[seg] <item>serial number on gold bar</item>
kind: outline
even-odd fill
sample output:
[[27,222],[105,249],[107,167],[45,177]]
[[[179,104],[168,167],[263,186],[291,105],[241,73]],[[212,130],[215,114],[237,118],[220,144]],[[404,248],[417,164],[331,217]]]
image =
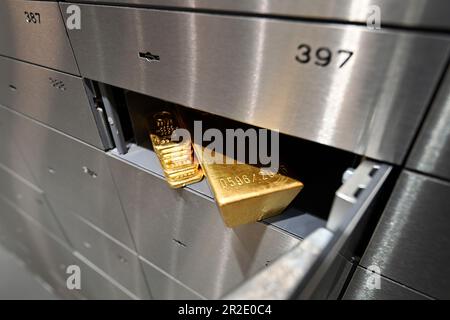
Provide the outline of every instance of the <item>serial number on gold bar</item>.
[[230,188],[237,187],[248,184],[257,183],[261,181],[266,181],[274,177],[276,175],[273,173],[265,173],[267,174],[257,173],[259,174],[253,173],[255,174],[249,175],[246,174],[230,176],[221,178],[219,178],[219,182],[222,188]]

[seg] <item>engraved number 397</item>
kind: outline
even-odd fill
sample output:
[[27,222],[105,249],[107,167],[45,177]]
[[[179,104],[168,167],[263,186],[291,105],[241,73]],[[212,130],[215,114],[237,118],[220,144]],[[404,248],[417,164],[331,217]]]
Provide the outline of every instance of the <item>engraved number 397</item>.
[[[302,64],[307,64],[313,59],[315,65],[322,67],[329,66],[333,59],[333,52],[330,48],[324,47],[320,47],[316,49],[312,49],[310,45],[306,44],[300,44],[297,48],[298,52],[295,57],[296,61]],[[353,52],[349,50],[343,50],[341,49],[336,51],[337,55],[341,58],[338,68],[341,68],[349,61],[353,54]]]

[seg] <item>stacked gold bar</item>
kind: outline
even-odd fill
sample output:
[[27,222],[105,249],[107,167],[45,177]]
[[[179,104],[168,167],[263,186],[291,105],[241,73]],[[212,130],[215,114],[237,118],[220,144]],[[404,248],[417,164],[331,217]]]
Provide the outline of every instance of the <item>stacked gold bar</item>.
[[180,188],[192,183],[202,180],[203,176],[203,172],[193,154],[192,144],[190,140],[178,142],[172,140],[172,135],[176,129],[180,128],[180,124],[174,113],[166,110],[162,110],[153,114],[150,120],[150,138],[155,152],[159,159],[168,183],[173,188]]

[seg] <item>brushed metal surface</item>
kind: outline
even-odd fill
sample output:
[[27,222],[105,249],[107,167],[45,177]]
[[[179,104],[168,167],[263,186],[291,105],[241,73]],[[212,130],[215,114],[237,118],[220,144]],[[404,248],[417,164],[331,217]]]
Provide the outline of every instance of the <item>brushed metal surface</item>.
[[3,136],[0,136],[0,164],[8,168],[28,181],[32,182],[33,178],[26,164],[21,155],[19,150],[12,140],[9,140],[10,137],[7,135]]
[[448,266],[450,262],[450,251],[446,248],[450,247],[450,236],[448,231],[450,227],[450,217],[448,213],[450,205],[450,183],[415,173],[404,171],[401,175],[390,199],[365,253],[360,264],[367,268],[372,265],[380,268],[382,275],[432,297],[446,299],[450,298],[450,279],[448,275]]
[[134,294],[141,299],[149,299],[150,297],[145,277],[141,268],[137,253],[133,250],[125,246],[110,236],[87,221],[75,215],[59,212],[58,217],[74,249]]
[[[446,0],[405,0],[401,1],[393,0],[371,0],[367,1],[353,0],[268,0],[264,1],[256,0],[237,1],[221,0],[210,0],[206,1],[196,0],[187,1],[181,0],[89,0],[89,2],[104,2],[117,4],[121,3],[137,5],[147,5],[178,8],[218,10],[262,14],[268,14],[319,19],[333,19],[353,22],[366,23],[367,17],[373,10],[370,6],[376,6],[380,7],[382,25],[389,24],[418,27],[450,28],[450,22],[447,14],[450,10],[450,3]],[[84,3],[85,0],[78,0]]]
[[3,246],[0,239],[0,274],[0,295],[2,300],[59,300],[60,298],[55,295],[50,287],[45,284],[26,268],[24,262],[14,254]]
[[[33,274],[47,282],[53,289],[58,290],[66,276],[65,269],[61,267],[61,260],[63,256],[58,248],[63,247],[68,248],[67,245],[53,238],[48,234],[33,220],[22,212],[17,211],[15,207],[3,199],[0,199],[0,232],[2,244],[11,252],[17,256]],[[53,282],[59,280],[60,284],[55,287]],[[53,248],[52,242],[58,243],[59,246]],[[66,253],[65,258],[68,258]]]
[[78,253],[76,251],[74,254],[80,266],[80,268],[85,275],[81,283],[83,294],[87,299],[94,300],[138,300],[139,298],[127,290],[113,279],[110,277],[100,269]]
[[35,186],[31,184],[7,169],[0,165],[0,197],[4,197],[8,201],[12,203],[34,219],[44,227],[49,232],[58,238],[62,241],[67,241],[59,224],[48,205],[47,201],[43,192]]
[[433,103],[431,111],[428,115],[424,126],[414,146],[411,154],[408,159],[407,167],[426,173],[448,179],[450,179],[450,69],[448,67],[446,77],[442,85],[440,86],[438,95]]
[[205,298],[200,295],[163,271],[157,268],[146,260],[140,256],[140,261],[141,261],[143,270],[149,284],[151,290],[151,294],[153,299],[162,300],[199,300]]
[[297,284],[308,277],[311,271],[316,265],[322,254],[334,239],[333,232],[324,228],[319,228],[312,233],[293,249],[279,258],[271,265],[254,276],[236,289],[224,297],[225,300],[287,300],[292,298],[297,288]]
[[[65,24],[63,20],[57,3],[53,2],[10,0],[4,0],[0,2],[0,55],[4,55],[73,74],[79,74],[75,59],[65,29]],[[34,13],[38,13],[40,16],[39,23],[36,17],[36,23],[28,22],[25,12]]]
[[12,124],[20,135],[16,139],[25,158],[30,160],[28,164],[39,186],[45,193],[50,204],[57,216],[59,212],[75,214],[82,216],[129,247],[134,248],[127,222],[121,207],[108,165],[105,154],[101,151],[82,142],[74,139],[55,130],[12,111],[8,111],[12,116]]
[[284,211],[282,215],[267,219],[264,220],[264,222],[272,225],[286,232],[294,235],[302,239],[306,237],[315,230],[322,227],[325,227],[326,221],[314,215],[307,213],[302,212],[294,207],[289,207]]
[[297,244],[299,240],[272,227],[259,223],[242,226],[233,229],[225,227],[215,203],[210,199],[188,189],[172,190],[161,177],[145,171],[108,154],[108,159],[120,197],[130,224],[131,231],[135,239],[138,253],[147,260],[199,294],[207,298],[215,298],[219,297],[262,268],[271,261]]
[[19,148],[15,137],[18,133],[15,127],[12,126],[12,115],[5,107],[0,107],[0,163],[16,173],[22,177],[26,180],[31,182],[35,184],[36,182]]
[[[365,27],[288,21],[270,19],[91,5],[80,5],[83,22],[82,30],[68,30],[82,76],[233,119],[347,150],[377,159],[398,163],[402,161],[441,72],[449,52],[448,37],[402,31],[370,30]],[[314,56],[316,49],[329,46],[334,58],[327,67],[317,66]],[[296,61],[299,44],[307,44],[312,47],[310,63],[304,65]],[[338,55],[337,50],[350,50],[355,53],[343,67],[339,68],[344,57]],[[159,56],[159,61],[141,58],[141,54]],[[69,4],[61,4],[63,13]]]
[[26,219],[24,215],[19,214],[15,207],[10,203],[6,201],[3,197],[0,197],[0,239],[5,247],[23,260],[26,264],[30,265],[33,263],[32,250],[25,241],[28,233],[26,226]]
[[97,147],[103,148],[102,144],[81,78],[5,57],[0,57],[0,104],[15,110]]
[[352,262],[347,259],[343,254],[339,254],[333,263],[330,267],[329,271],[323,278],[319,287],[312,297],[312,299],[325,300],[334,300],[338,299],[351,273],[352,267]]
[[[81,258],[75,256],[70,248],[64,243],[53,237],[27,216],[20,213],[0,198],[0,239],[7,249],[14,253],[25,263],[27,268],[52,287],[56,294],[62,298],[67,299],[133,299],[135,297],[122,289],[119,285],[109,278],[87,260],[82,257]],[[81,279],[81,290],[70,290],[67,288],[66,281],[69,275],[66,268],[70,265],[75,265],[80,267]]]
[[380,276],[379,281],[380,285],[379,289],[374,287],[375,281],[374,279],[377,275],[365,269],[358,266],[343,297],[344,300],[426,300],[432,299],[422,294],[384,277]]

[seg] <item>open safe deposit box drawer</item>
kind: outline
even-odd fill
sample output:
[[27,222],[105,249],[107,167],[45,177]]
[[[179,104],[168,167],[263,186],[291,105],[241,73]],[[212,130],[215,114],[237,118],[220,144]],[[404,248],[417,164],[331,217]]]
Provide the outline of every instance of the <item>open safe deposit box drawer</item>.
[[[280,158],[293,176],[304,183],[305,187],[281,215],[266,219],[261,222],[230,228],[226,227],[214,202],[214,196],[206,177],[200,182],[189,185],[182,189],[171,189],[164,181],[163,169],[150,143],[148,128],[145,119],[162,106],[175,105],[162,100],[103,84],[97,84],[105,89],[109,107],[116,110],[114,124],[120,127],[123,150],[114,149],[108,152],[112,174],[139,253],[146,260],[169,273],[194,291],[207,298],[222,297],[242,285],[239,290],[231,294],[231,298],[296,298],[300,293],[302,297],[335,298],[339,295],[346,278],[350,271],[353,257],[359,255],[371,232],[367,220],[383,205],[384,199],[379,197],[381,191],[390,188],[389,175],[393,166],[344,151],[286,135],[280,135]],[[217,119],[226,126],[250,126],[217,116],[201,113],[207,119]],[[251,256],[242,259],[234,248],[237,244],[244,247],[250,243],[250,249],[245,252]],[[175,250],[166,244],[173,241],[177,242],[187,253]],[[290,150],[302,150],[305,156],[298,158],[292,155]],[[256,227],[262,224],[283,234],[277,236],[271,231]],[[199,113],[195,110],[177,106],[186,113]],[[261,257],[269,257],[274,259],[260,264]],[[244,263],[247,258],[254,261]],[[247,264],[253,265],[249,270]]]

